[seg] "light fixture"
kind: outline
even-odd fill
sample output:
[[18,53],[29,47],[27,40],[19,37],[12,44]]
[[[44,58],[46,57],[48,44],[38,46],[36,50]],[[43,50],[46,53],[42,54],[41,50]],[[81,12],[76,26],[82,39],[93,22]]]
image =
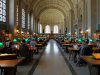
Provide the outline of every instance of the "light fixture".
[[22,35],[24,33],[22,30]]
[[88,32],[88,28],[86,31]]
[[69,34],[70,34],[70,33],[69,32]]
[[77,32],[74,33],[77,34]]
[[0,47],[3,47],[4,46],[2,42],[0,42]]
[[9,41],[9,38],[7,38],[7,41]]
[[16,31],[19,32],[19,30]]
[[82,31],[79,32],[82,33]]
[[34,34],[35,34],[35,33],[34,32]]
[[13,42],[17,42],[16,38],[15,40],[14,38]]
[[28,33],[29,35],[29,32]]
[[21,39],[19,38],[18,38],[19,40]]

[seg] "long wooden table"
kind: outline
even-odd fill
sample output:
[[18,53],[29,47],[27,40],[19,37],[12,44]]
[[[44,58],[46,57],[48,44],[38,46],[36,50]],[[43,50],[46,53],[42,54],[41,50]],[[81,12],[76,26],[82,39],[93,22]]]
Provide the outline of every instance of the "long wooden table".
[[[37,50],[37,47],[33,47],[31,46],[29,47],[30,57],[30,61],[32,61],[33,57],[33,51]],[[19,51],[19,46],[21,45],[12,45],[15,46]]]
[[4,69],[4,75],[16,75],[16,73],[17,65],[21,63],[25,58],[26,57],[18,57],[18,59],[8,60],[0,60],[0,69]]
[[[97,60],[92,57],[94,56],[81,56],[82,59],[87,62],[87,63],[89,67],[90,75],[100,75],[100,60]],[[94,72],[95,74],[93,74]],[[95,68],[94,69],[94,67],[95,67]],[[98,73],[96,73],[96,72],[97,72]]]
[[71,52],[72,53],[73,61],[76,62],[76,54],[79,53],[79,49],[75,49],[72,47],[68,47],[69,53],[69,60],[71,56]]

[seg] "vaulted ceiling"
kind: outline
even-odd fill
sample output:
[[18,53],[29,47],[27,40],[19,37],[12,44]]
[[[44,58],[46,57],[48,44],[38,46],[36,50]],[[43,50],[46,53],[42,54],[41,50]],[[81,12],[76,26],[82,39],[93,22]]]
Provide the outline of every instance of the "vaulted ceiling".
[[51,23],[49,22],[56,22],[59,21],[57,22],[64,20],[64,18],[66,18],[68,16],[69,12],[70,9],[74,9],[75,5],[81,0],[24,0],[24,2],[26,2],[34,12],[35,16],[45,23],[47,22]]

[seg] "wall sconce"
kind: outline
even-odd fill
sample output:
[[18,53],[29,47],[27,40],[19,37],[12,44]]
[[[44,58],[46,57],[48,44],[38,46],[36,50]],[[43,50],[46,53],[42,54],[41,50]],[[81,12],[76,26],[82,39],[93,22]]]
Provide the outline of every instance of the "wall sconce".
[[74,33],[77,34],[77,32]]
[[28,33],[29,35],[29,32]]
[[82,33],[82,31],[79,32]]
[[17,33],[19,33],[19,30],[17,30]]
[[22,35],[24,33],[22,30]]
[[35,34],[35,33],[34,32],[34,34]]
[[88,28],[86,31],[88,32]]

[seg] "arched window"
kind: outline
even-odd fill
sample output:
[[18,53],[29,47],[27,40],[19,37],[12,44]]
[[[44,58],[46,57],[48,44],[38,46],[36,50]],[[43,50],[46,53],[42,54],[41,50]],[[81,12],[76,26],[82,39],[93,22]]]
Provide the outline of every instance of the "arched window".
[[22,28],[25,28],[25,11],[26,10],[22,9]]
[[18,4],[17,6],[17,27],[18,25]]
[[0,0],[0,21],[5,22],[6,22],[6,0]]
[[54,33],[58,33],[58,26],[56,24],[54,27]]
[[42,33],[42,25],[40,23],[40,33]]
[[30,15],[28,13],[28,30],[30,30]]
[[50,26],[48,24],[45,28],[45,33],[50,33]]

